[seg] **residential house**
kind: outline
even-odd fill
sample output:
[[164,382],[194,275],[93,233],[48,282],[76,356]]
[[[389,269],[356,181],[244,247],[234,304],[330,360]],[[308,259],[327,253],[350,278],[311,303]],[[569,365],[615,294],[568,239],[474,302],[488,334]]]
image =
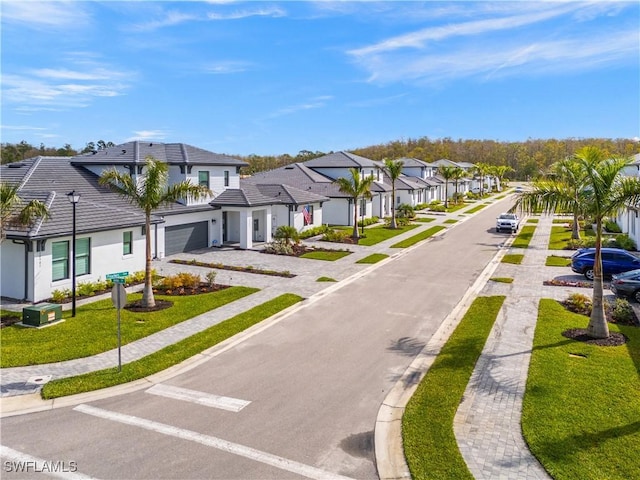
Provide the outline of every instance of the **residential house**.
[[[621,227],[622,232],[628,235],[635,243],[637,250],[640,246],[640,207],[628,205],[624,210],[620,211],[616,219],[617,224]],[[640,177],[640,153],[633,156],[630,164],[624,168],[623,173],[626,175],[631,176]]]

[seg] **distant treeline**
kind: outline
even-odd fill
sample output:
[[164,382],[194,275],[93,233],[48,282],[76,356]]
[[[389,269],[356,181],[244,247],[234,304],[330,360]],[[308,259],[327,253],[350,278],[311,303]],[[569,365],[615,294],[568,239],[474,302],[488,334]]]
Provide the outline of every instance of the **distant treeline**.
[[[396,159],[403,157],[415,158],[428,162],[445,159],[457,162],[484,163],[492,165],[509,165],[513,170],[506,177],[520,180],[533,179],[545,173],[550,165],[559,160],[571,155],[584,146],[591,145],[599,147],[612,156],[630,156],[640,153],[640,142],[629,139],[574,138],[566,139],[531,139],[524,142],[500,142],[492,140],[432,139],[424,137],[417,139],[398,140],[387,143],[355,149],[350,152],[373,160]],[[35,147],[24,141],[17,144],[1,143],[2,164],[33,157],[38,155],[61,156],[71,156],[112,146],[112,142],[99,141],[89,142],[83,150],[77,151],[67,144],[62,148],[40,146]],[[241,173],[249,174],[281,167],[296,162],[303,162],[332,152],[327,152],[302,150],[295,156],[285,154],[274,156],[251,155],[247,156],[235,156],[250,164]]]

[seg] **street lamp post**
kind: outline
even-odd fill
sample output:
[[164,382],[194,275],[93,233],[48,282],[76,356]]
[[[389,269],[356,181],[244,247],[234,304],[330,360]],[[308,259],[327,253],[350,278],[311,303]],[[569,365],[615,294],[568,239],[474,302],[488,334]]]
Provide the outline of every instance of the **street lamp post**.
[[71,261],[72,265],[72,317],[75,317],[76,311],[76,205],[79,201],[81,195],[74,190],[66,194],[73,208],[72,221],[72,257]]

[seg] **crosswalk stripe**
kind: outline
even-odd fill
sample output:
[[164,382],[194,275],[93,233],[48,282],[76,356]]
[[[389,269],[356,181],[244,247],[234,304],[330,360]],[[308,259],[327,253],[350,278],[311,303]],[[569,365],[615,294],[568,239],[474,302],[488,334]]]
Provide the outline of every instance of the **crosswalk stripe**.
[[225,410],[234,412],[238,412],[252,402],[239,399],[211,394],[194,390],[187,389],[179,387],[161,384],[157,384],[145,391],[147,393],[198,404],[201,405]]
[[215,437],[134,416],[106,410],[84,404],[75,407],[73,410],[97,417],[137,427],[194,442],[253,460],[315,480],[353,480],[348,477],[326,471],[265,452]]

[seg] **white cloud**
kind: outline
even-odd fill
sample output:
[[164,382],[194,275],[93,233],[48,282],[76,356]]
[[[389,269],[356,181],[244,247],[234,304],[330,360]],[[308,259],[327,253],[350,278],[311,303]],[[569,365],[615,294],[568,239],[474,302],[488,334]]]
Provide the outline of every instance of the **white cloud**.
[[251,63],[240,61],[221,61],[217,62],[213,62],[206,64],[203,68],[204,72],[212,74],[225,74],[238,73],[246,71],[251,67]]
[[133,141],[140,140],[138,141],[157,140],[155,141],[163,140],[168,136],[168,132],[161,130],[143,130],[139,131],[133,131],[134,135],[124,141]]
[[320,108],[326,106],[326,102],[334,98],[331,96],[319,96],[311,99],[307,102],[286,107],[280,109],[268,116],[268,118],[275,118],[296,113],[302,111]]
[[68,0],[68,1],[59,0],[54,2],[15,0],[2,0],[2,23],[16,23],[28,28],[41,28],[45,27],[54,28],[61,28],[72,27],[76,28],[80,25],[86,25],[90,20],[90,16],[82,2]]

